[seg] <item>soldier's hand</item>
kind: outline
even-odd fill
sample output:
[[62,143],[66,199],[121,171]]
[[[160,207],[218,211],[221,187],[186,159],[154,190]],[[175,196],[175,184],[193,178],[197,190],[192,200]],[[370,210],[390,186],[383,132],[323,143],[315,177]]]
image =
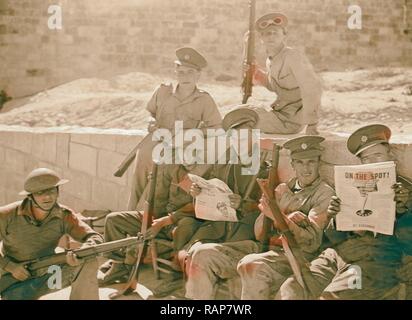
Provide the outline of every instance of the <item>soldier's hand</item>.
[[406,204],[408,202],[409,196],[410,191],[401,183],[397,183],[392,186],[392,189],[394,189],[395,193],[394,201],[396,202],[396,207],[397,213],[403,213],[408,210],[407,209]]
[[311,125],[307,125],[305,133],[308,135],[319,135],[319,133],[317,129],[317,124],[313,124]]
[[192,183],[192,184],[190,188],[190,192],[189,190],[190,195],[194,198],[200,194],[201,193],[201,189],[196,183]]
[[341,200],[336,196],[332,196],[327,211],[329,218],[334,218],[340,211]]
[[155,237],[161,230],[165,226],[173,223],[170,217],[169,216],[165,216],[165,217],[154,219],[151,226],[147,231],[145,236],[147,239],[151,239]]
[[292,212],[292,213],[288,215],[289,220],[290,220],[300,227],[305,228],[307,228],[310,224],[310,222],[307,216],[301,212],[299,211],[295,211],[297,212]]
[[265,195],[262,195],[261,200],[260,198],[258,207],[261,212],[266,216],[272,220],[274,220],[272,212],[271,212],[268,200]]
[[81,259],[77,258],[76,254],[72,251],[68,251],[66,255],[66,262],[69,266],[74,267],[79,266],[81,263]]
[[230,204],[233,209],[238,209],[240,206],[242,200],[241,196],[240,196],[236,194],[230,194],[229,196]]
[[5,271],[10,272],[12,276],[16,279],[20,281],[23,281],[27,279],[31,276],[29,271],[25,268],[24,264],[19,264],[11,262],[9,262],[6,266]]

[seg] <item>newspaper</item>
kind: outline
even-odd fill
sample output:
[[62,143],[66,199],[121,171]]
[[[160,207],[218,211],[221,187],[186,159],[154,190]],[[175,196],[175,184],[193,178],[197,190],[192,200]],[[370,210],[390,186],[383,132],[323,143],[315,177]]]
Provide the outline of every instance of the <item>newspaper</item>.
[[396,183],[396,171],[394,162],[382,162],[382,163],[348,166],[335,166],[335,187],[337,196],[341,199],[341,211],[336,217],[336,226],[338,231],[356,231],[365,230],[388,235],[393,235],[396,212],[396,204],[394,200],[394,191],[391,187]]
[[195,214],[197,218],[206,220],[217,221],[230,221],[234,222],[238,221],[236,210],[231,207],[229,196],[233,193],[229,187],[222,181],[216,178],[208,180],[196,175],[188,174],[189,179],[194,183],[196,183],[201,189],[201,193],[196,197],[195,208]]

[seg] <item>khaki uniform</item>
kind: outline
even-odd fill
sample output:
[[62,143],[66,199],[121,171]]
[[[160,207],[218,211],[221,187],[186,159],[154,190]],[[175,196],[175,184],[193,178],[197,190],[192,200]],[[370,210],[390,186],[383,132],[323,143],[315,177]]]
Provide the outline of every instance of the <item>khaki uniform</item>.
[[[310,223],[308,227],[304,228],[300,227],[293,223],[289,223],[289,227],[298,243],[301,247],[307,258],[312,258],[319,249],[322,239],[323,230],[328,223],[327,210],[330,200],[334,193],[333,189],[319,178],[315,181],[311,185],[300,190],[295,190],[296,177],[286,184],[280,184],[276,189],[276,197],[280,210],[286,214],[299,211],[308,216]],[[246,255],[238,264],[237,269],[242,281],[242,299],[272,299],[283,282],[292,274],[292,270],[286,257],[281,247],[272,247],[272,251],[256,254]],[[263,218],[263,213],[258,219]]]
[[[412,278],[407,276],[400,279],[398,275],[398,270],[401,266],[403,257],[412,256],[412,196],[408,204],[409,209],[406,213],[398,214],[393,236],[379,234],[375,236],[369,231],[360,233],[335,231],[332,223],[326,231],[326,235],[332,248],[327,249],[317,258],[311,262],[310,268],[317,281],[317,285],[324,290],[318,293],[325,298],[338,299],[396,299],[398,293],[397,286],[401,280],[408,285],[408,298],[411,298],[410,287]],[[280,293],[282,299],[303,299],[302,289],[293,278],[289,278],[282,286]],[[355,282],[353,268],[360,268],[361,274],[357,282],[361,285],[361,289],[352,289]],[[409,184],[408,189],[412,189]]]
[[258,126],[264,133],[290,134],[297,133],[302,130],[304,125],[318,123],[318,112],[321,102],[321,96],[322,92],[320,79],[316,74],[313,67],[304,55],[300,53],[295,49],[288,47],[284,47],[279,54],[274,57],[269,57],[266,62],[267,74],[267,78],[264,84],[268,90],[275,92],[278,95],[276,100],[271,106],[273,111],[267,111],[261,108],[254,109],[259,115],[259,121]]
[[[153,219],[161,218],[177,210],[193,200],[191,196],[177,185],[188,172],[184,166],[180,165],[159,165],[158,167],[154,198]],[[124,211],[120,212],[112,212],[106,217],[105,226],[105,242],[122,239],[128,236],[136,236],[139,231],[140,233],[143,216],[142,212],[134,211]],[[191,218],[187,219],[180,217],[179,219],[175,219],[173,224],[162,229],[157,236],[157,238],[169,240],[173,240],[176,251],[181,249],[190,239],[196,229]],[[118,261],[123,261],[125,257],[125,251],[122,251],[109,253],[108,258]]]
[[[213,299],[215,296],[217,285],[220,280],[229,280],[237,277],[236,270],[236,264],[244,255],[259,251],[259,244],[255,241],[254,230],[255,220],[259,213],[257,206],[257,202],[260,196],[260,190],[256,183],[250,197],[251,201],[243,202],[238,212],[239,222],[205,221],[193,219],[198,228],[187,245],[188,249],[188,257],[186,263],[186,273],[187,277],[186,288],[186,297],[193,299]],[[215,165],[207,179],[217,178],[225,182],[231,189],[234,193],[239,195],[243,198],[249,184],[254,176],[241,175],[241,165]],[[261,168],[259,176],[266,177],[266,168]]]
[[[73,211],[68,208],[58,204],[53,208],[48,216],[41,222],[35,220],[31,211],[31,200],[27,198],[23,201],[17,202],[0,208],[0,240],[2,244],[2,249],[0,253],[0,275],[9,262],[19,263],[54,254],[59,241],[63,235],[68,234],[77,241],[95,244],[103,242],[102,236],[92,230],[88,225],[81,221]],[[62,266],[62,288],[72,284],[71,299],[98,299],[97,272],[97,260],[93,259],[84,263],[78,267]],[[52,290],[48,288],[47,283],[50,276],[45,269],[45,272],[35,273],[33,278],[17,283],[2,293],[2,299],[36,299]]]
[[[211,96],[206,92],[196,88],[193,94],[181,101],[176,95],[176,89],[171,85],[161,84],[155,91],[146,108],[156,120],[156,127],[168,129],[174,134],[175,121],[179,120],[183,121],[183,129],[192,129],[197,127],[201,124],[203,129],[210,128],[220,128],[222,119],[216,104]],[[160,142],[156,141],[152,141],[152,135],[150,132],[141,146],[136,156],[136,161],[132,185],[132,189],[128,204],[128,210],[135,210],[147,184],[147,177],[151,169],[152,161],[152,149]]]

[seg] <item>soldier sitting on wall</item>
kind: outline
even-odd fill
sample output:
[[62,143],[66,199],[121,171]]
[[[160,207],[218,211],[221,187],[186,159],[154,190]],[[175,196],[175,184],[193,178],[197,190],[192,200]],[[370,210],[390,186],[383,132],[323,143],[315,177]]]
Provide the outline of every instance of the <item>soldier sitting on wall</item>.
[[171,84],[162,84],[155,91],[146,108],[150,113],[153,119],[150,123],[148,128],[149,134],[140,148],[136,156],[136,161],[132,184],[132,189],[129,200],[128,206],[128,210],[136,210],[138,204],[147,184],[147,177],[150,171],[152,162],[152,150],[159,141],[152,141],[153,132],[157,129],[168,129],[174,132],[175,122],[179,120],[183,122],[183,129],[203,128],[204,132],[208,128],[220,128],[222,119],[215,102],[211,96],[205,91],[197,88],[202,69],[207,66],[207,62],[205,58],[194,49],[185,47],[176,50],[175,72],[177,79],[176,87]]
[[277,94],[277,100],[271,105],[272,111],[267,111],[262,108],[255,108],[259,115],[259,127],[264,133],[287,134],[299,133],[306,125],[306,134],[312,135],[317,134],[318,112],[321,102],[321,96],[322,92],[320,80],[307,58],[301,53],[285,44],[287,33],[288,19],[283,13],[271,13],[263,16],[256,21],[256,28],[266,49],[267,56],[266,67],[266,71],[256,65],[254,66],[254,83],[263,86]]

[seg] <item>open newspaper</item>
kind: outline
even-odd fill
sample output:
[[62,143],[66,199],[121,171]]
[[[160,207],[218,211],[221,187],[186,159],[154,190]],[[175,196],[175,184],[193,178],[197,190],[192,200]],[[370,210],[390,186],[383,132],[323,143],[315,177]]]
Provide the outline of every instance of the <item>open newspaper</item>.
[[194,183],[196,183],[201,189],[201,193],[196,197],[195,208],[195,214],[197,218],[206,220],[217,221],[230,221],[234,222],[238,220],[235,209],[230,206],[230,202],[229,195],[233,194],[230,188],[222,181],[216,178],[208,180],[196,175],[188,174],[189,179]]
[[335,187],[337,196],[341,199],[341,211],[336,217],[337,230],[342,231],[356,231],[365,230],[388,235],[392,235],[393,233],[396,211],[396,204],[394,200],[394,191],[391,187],[396,181],[395,162],[384,162],[372,164],[347,166],[335,166]]

